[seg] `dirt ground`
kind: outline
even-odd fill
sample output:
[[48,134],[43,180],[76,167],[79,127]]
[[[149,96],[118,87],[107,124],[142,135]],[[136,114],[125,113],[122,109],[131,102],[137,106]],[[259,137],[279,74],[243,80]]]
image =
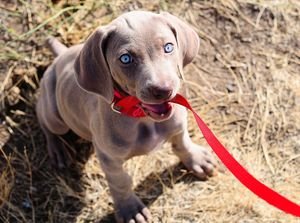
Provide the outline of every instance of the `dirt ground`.
[[[51,165],[45,146],[45,141],[36,119],[34,108],[39,86],[39,81],[53,57],[44,44],[47,35],[53,35],[69,46],[83,41],[97,26],[106,24],[123,12],[132,10],[169,11],[192,25],[202,39],[198,56],[185,70],[186,87],[193,106],[222,142],[230,151],[255,177],[300,205],[300,2],[296,0],[227,0],[188,0],[116,0],[58,1],[53,2],[44,0],[5,0],[0,3],[0,218],[0,222],[113,222],[113,213],[112,202],[103,173],[89,144],[72,135],[65,136],[66,143],[73,150],[76,163],[65,171],[56,171]],[[126,168],[133,177],[135,191],[149,207],[153,215],[153,222],[184,223],[202,222],[275,223],[300,222],[297,218],[279,211],[254,195],[244,187],[220,164],[218,174],[207,181],[199,181],[186,171],[171,152],[169,144],[165,144],[162,149],[149,155],[135,158],[126,163]],[[189,130],[193,140],[201,144],[205,144],[203,137],[190,116]]]

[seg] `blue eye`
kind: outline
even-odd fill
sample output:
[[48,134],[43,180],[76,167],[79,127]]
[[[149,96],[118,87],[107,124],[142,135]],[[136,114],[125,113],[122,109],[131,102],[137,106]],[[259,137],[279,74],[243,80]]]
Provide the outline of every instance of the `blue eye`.
[[132,58],[130,54],[125,54],[121,55],[119,59],[120,59],[120,61],[124,64],[128,64],[132,62]]
[[171,43],[166,43],[168,44],[165,44],[164,48],[164,52],[167,53],[171,53],[173,51],[174,47],[175,46]]

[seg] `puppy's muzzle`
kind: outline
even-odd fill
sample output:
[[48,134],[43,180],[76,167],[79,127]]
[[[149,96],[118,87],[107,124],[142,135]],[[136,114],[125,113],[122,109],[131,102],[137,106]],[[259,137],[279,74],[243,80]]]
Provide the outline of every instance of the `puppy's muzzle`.
[[173,91],[171,88],[165,87],[151,86],[147,88],[148,94],[150,97],[156,100],[162,101],[166,101],[169,100],[172,95]]

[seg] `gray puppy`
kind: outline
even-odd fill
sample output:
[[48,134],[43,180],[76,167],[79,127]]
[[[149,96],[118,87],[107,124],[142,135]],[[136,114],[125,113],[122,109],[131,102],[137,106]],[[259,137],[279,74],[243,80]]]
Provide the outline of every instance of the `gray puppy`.
[[[41,89],[40,96],[37,103],[37,114],[42,129],[45,134],[50,157],[59,167],[63,167],[67,161],[66,150],[63,143],[58,136],[67,133],[70,129],[83,138],[92,142],[106,177],[114,203],[117,222],[147,222],[151,216],[149,211],[138,197],[133,193],[131,177],[123,170],[123,163],[131,157],[148,153],[169,139],[172,143],[174,152],[188,169],[201,179],[212,175],[214,167],[214,161],[210,153],[204,148],[193,143],[188,135],[187,126],[187,112],[183,107],[168,103],[178,92],[180,87],[180,73],[184,66],[191,62],[198,52],[199,44],[199,39],[195,31],[182,21],[168,13],[157,14],[149,12],[134,11],[124,14],[107,25],[96,29],[84,44],[67,48],[56,40],[52,39],[49,45],[57,56],[45,73],[40,85]],[[111,108],[114,88],[123,94],[136,96],[141,102],[141,106],[147,115],[143,118],[133,118],[114,112]]]

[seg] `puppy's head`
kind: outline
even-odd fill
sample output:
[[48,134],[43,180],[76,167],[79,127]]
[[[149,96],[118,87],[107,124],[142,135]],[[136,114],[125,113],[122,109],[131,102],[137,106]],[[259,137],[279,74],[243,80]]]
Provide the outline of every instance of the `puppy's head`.
[[89,37],[82,50],[75,61],[75,69],[78,83],[84,89],[101,95],[110,103],[113,98],[113,88],[117,88],[125,93],[136,97],[140,99],[142,108],[152,118],[158,121],[168,119],[172,113],[172,106],[167,102],[177,94],[180,86],[180,72],[184,66],[191,62],[198,52],[199,44],[199,39],[196,33],[186,24],[174,16],[167,13],[157,14],[149,12],[129,12],[119,17],[107,26],[99,28]]

